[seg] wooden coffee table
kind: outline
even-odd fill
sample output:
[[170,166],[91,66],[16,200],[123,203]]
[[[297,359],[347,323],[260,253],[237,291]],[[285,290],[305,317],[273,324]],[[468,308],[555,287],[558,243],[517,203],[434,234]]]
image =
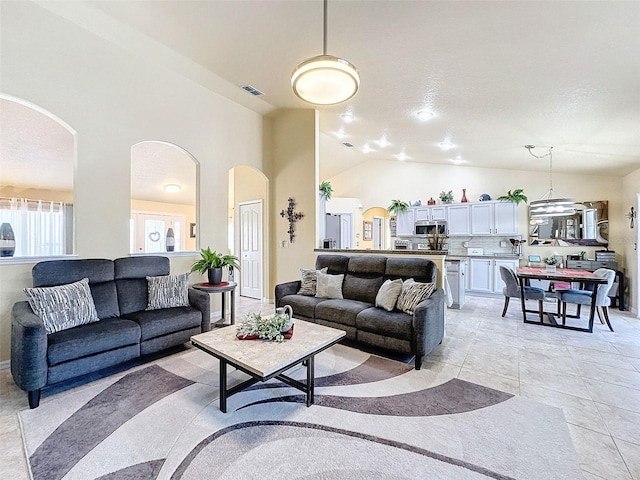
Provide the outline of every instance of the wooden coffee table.
[[[294,333],[292,338],[281,343],[262,340],[237,340],[235,326],[224,327],[190,337],[192,344],[198,348],[212,355],[220,360],[220,411],[227,413],[227,398],[260,381],[265,381],[275,378],[306,393],[307,406],[314,404],[314,357],[319,353],[335,344],[345,336],[346,332],[336,329],[300,320],[294,318]],[[227,388],[227,368],[228,364],[253,377],[231,388]],[[301,363],[305,363],[307,370],[306,384],[287,376],[282,373]]]

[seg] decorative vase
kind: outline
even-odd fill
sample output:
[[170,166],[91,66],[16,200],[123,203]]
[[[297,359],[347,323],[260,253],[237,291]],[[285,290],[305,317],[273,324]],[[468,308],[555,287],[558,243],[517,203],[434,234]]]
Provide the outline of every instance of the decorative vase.
[[2,223],[0,226],[0,257],[13,257],[15,250],[15,235],[10,223]]
[[213,285],[218,284],[220,284],[222,280],[222,269],[223,268],[220,267],[216,268],[208,269],[207,273],[208,275],[208,283]]
[[173,228],[169,227],[167,231],[166,238],[166,251],[169,252],[173,252],[175,247],[175,238]]
[[462,189],[463,194],[462,195],[461,202],[463,203],[467,203],[468,201],[466,195],[466,189]]
[[428,205],[435,205],[436,203],[436,201],[431,197],[427,202]]

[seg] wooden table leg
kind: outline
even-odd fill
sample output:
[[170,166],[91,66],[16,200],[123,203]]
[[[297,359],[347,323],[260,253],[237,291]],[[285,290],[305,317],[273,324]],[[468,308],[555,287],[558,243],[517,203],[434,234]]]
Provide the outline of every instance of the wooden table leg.
[[596,309],[596,302],[597,294],[599,286],[596,284],[592,293],[591,304],[589,319],[589,323],[588,330],[589,333],[592,333],[593,331],[594,318]]
[[[523,317],[523,320],[526,321],[526,314],[525,293],[525,279],[520,277],[519,281],[520,285],[521,301]],[[541,322],[542,324],[542,319]]]
[[230,316],[231,314],[231,325],[235,325],[235,288],[230,292],[231,300],[231,305],[230,307],[231,311]]
[[220,293],[222,298],[221,305],[222,312],[221,315],[221,322],[224,323],[225,321],[225,309],[226,311],[225,302],[225,293],[224,291]]

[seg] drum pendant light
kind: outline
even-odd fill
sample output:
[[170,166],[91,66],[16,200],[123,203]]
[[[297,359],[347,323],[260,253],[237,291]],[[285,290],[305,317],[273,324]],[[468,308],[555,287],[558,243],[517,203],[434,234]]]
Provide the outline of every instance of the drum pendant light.
[[327,54],[327,0],[324,0],[323,54],[308,59],[298,65],[291,77],[291,83],[294,93],[305,102],[318,105],[333,105],[341,103],[353,97],[359,88],[360,80],[356,67],[346,60]]

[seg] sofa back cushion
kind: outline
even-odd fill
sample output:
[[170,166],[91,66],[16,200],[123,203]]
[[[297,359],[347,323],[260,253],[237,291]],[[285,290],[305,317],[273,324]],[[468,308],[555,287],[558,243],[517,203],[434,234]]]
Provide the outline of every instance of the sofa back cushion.
[[384,275],[387,258],[383,256],[377,256],[363,255],[349,257],[347,272],[345,276],[343,287],[343,294],[344,298],[375,304],[376,296],[384,280]]
[[114,260],[115,273],[115,280],[120,311],[122,315],[145,310],[148,304],[148,287],[147,276],[155,276],[168,275],[170,271],[169,258],[160,256],[145,256],[141,257],[125,257]]
[[75,259],[71,260],[57,260],[41,262],[35,265],[32,270],[33,287],[44,287],[68,284],[87,278],[97,314],[100,319],[116,317],[120,316],[116,287],[114,279],[114,261],[107,259]]
[[412,278],[417,282],[426,283],[436,283],[437,267],[433,261],[423,258],[389,257],[386,264],[386,269],[384,275],[386,279],[392,279],[400,278],[404,280]]
[[320,270],[326,267],[328,269],[326,273],[334,275],[346,273],[349,260],[349,256],[339,255],[320,255],[316,258],[316,262],[315,266],[316,270]]

